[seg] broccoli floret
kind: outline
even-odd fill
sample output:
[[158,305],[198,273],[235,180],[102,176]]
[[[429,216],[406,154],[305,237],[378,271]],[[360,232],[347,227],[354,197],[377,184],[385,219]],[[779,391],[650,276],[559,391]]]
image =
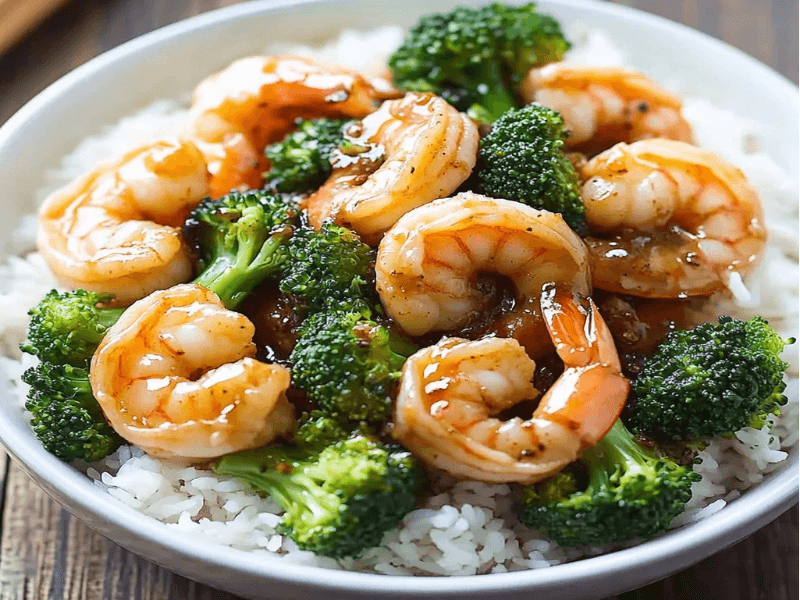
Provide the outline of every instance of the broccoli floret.
[[785,345],[793,343],[794,339],[784,340],[760,316],[744,321],[721,316],[718,323],[702,324],[690,330],[671,332],[645,364],[641,374],[633,383],[634,396],[625,415],[626,424],[635,432],[647,434],[657,439],[688,440],[731,434],[746,426],[763,427],[769,414],[779,414],[779,407],[785,404],[783,373],[789,366],[779,358]]
[[217,294],[228,309],[235,309],[254,287],[267,277],[279,274],[288,256],[286,244],[293,230],[292,226],[297,216],[297,210],[283,198],[265,191],[252,191],[244,193],[234,192],[220,199],[206,199],[192,211],[184,227],[186,238],[192,242],[199,257],[202,271],[194,281]]
[[494,122],[489,133],[480,141],[479,155],[482,165],[478,175],[484,193],[492,197],[518,201],[535,208],[559,213],[573,230],[581,234],[585,229],[585,208],[581,198],[577,172],[563,150],[565,137],[563,117],[557,112],[541,105],[529,105],[517,110],[510,110]]
[[311,229],[299,229],[290,240],[288,246],[289,257],[280,284],[281,291],[299,299],[305,312],[313,313],[331,307],[347,307],[358,311],[378,303],[370,299],[370,291],[366,289],[367,274],[374,252],[353,232],[343,227],[330,223],[324,223],[318,232]]
[[27,341],[20,345],[21,351],[38,356],[41,360],[57,364],[70,364],[76,366],[85,366],[108,329],[115,323],[125,309],[121,308],[106,308],[96,306],[113,301],[113,295],[80,290],[72,292],[62,293],[52,290],[28,313],[31,317],[27,333]]
[[361,436],[356,436],[318,451],[282,446],[275,446],[228,455],[219,460],[213,467],[215,473],[238,478],[250,484],[255,490],[268,494],[285,510],[280,527],[301,549],[336,558],[356,555],[379,544],[385,532],[396,527],[405,515],[413,509],[423,475],[418,463],[407,451],[397,446],[386,446]]
[[32,426],[37,437],[49,452],[66,462],[82,459],[90,462],[100,460],[115,450],[122,441],[106,421],[99,405],[93,395],[87,369],[70,365],[56,365],[44,362],[22,374],[23,381],[31,386],[25,408],[32,413]]
[[120,445],[121,440],[105,420],[101,409],[92,393],[88,371],[88,362],[107,331],[121,316],[124,308],[101,308],[96,305],[111,302],[113,295],[79,290],[61,294],[53,290],[29,313],[32,317],[28,329],[28,341],[20,345],[21,350],[38,356],[43,362],[23,374],[23,381],[30,386],[26,407],[32,414],[32,426],[37,437],[48,451],[67,462],[77,459],[96,462],[112,452]]
[[291,354],[293,382],[296,387],[305,391],[324,413],[330,415],[342,415],[351,421],[382,422],[390,416],[392,407],[392,392],[406,358],[417,350],[414,345],[385,327],[377,324],[360,313],[333,310],[312,315],[303,324],[297,344]]
[[475,104],[478,112],[493,120],[517,105],[516,95],[520,83],[532,67],[560,60],[570,45],[561,32],[558,22],[551,17],[537,13],[534,4],[511,6],[495,3],[481,8],[459,7],[450,12],[425,16],[408,34],[400,48],[388,59],[394,83],[401,90],[436,93],[461,110],[468,110]]
[[303,414],[293,437],[294,443],[307,448],[323,448],[357,434],[369,436],[376,436],[375,428],[365,421],[353,421],[342,415],[331,413],[317,409]]
[[[639,537],[649,538],[667,530],[672,520],[681,513],[691,497],[691,484],[701,478],[688,467],[679,466],[668,458],[656,458],[636,443],[632,435],[619,419],[598,445],[584,452],[576,466],[566,469],[554,477],[525,488],[523,492],[520,519],[529,527],[544,530],[554,541],[563,546],[604,544],[623,541]],[[581,473],[578,466],[583,467],[587,473]]]
[[298,129],[288,135],[280,142],[268,146],[264,152],[271,164],[270,170],[264,175],[267,186],[277,191],[287,193],[302,193],[318,188],[327,178],[332,170],[330,159],[333,152],[344,140],[343,131],[352,121],[321,118],[313,120],[297,119],[296,124]]

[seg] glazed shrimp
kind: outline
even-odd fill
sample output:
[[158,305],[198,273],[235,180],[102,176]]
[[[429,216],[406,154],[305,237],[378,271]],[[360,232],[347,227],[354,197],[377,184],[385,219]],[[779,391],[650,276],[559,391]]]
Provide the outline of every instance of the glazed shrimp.
[[119,303],[127,304],[152,292],[185,281],[191,277],[192,266],[179,229],[189,212],[208,192],[206,162],[195,144],[173,140],[163,140],[137,149],[120,158],[100,165],[91,172],[52,194],[40,208],[38,224],[38,246],[51,269],[64,286],[114,293]]
[[368,243],[376,245],[383,234],[404,214],[417,207],[450,194],[468,177],[475,165],[479,138],[477,127],[470,119],[441,99],[431,94],[410,93],[401,99],[388,101],[346,132],[346,140],[360,153],[351,158],[341,154],[330,178],[307,202],[310,222],[316,227],[329,218],[356,231]]
[[681,100],[646,76],[636,71],[614,67],[578,66],[565,63],[555,63],[532,69],[523,83],[520,92],[525,102],[537,102],[562,113],[569,136],[566,142],[567,148],[594,154],[607,148],[618,142],[630,142],[651,138],[666,138],[689,142],[693,141],[691,127],[681,115]]
[[156,292],[132,305],[108,332],[92,358],[90,372],[92,390],[111,425],[123,438],[154,456],[192,461],[214,458],[231,452],[265,445],[277,437],[290,433],[294,426],[294,409],[284,396],[290,381],[290,372],[281,366],[255,361],[254,326],[245,316],[226,309],[215,294],[198,285],[185,284]]
[[295,119],[324,117],[345,118],[362,118],[377,108],[381,100],[398,96],[388,85],[380,90],[358,74],[299,56],[255,56],[237,60],[223,70],[203,80],[193,92],[189,126],[190,134],[197,142],[209,162],[212,195],[223,195],[235,187],[260,187],[261,174],[267,167],[261,154],[265,146],[278,140],[292,129]]
[[538,394],[532,383],[535,365],[515,339],[487,338],[477,341],[448,338],[411,356],[404,365],[396,404],[394,434],[400,442],[430,466],[456,477],[496,483],[509,482],[532,483],[553,475],[578,458],[580,451],[599,442],[618,418],[627,397],[629,382],[621,374],[620,362],[610,334],[594,304],[588,300],[588,310],[575,301],[573,295],[562,292],[550,284],[542,293],[542,310],[549,333],[566,368],[564,372],[541,399],[531,418],[498,419],[496,415]]
[[629,145],[619,144],[586,163],[580,171],[587,222],[594,236],[586,238],[595,286],[601,289],[645,297],[676,298],[707,295],[728,287],[742,289],[741,279],[757,262],[765,247],[766,235],[761,204],[756,193],[740,170],[715,154],[681,142],[665,140],[646,140]]
[[502,337],[516,337],[533,354],[549,343],[539,309],[539,294],[544,282],[553,281],[587,296],[591,288],[588,260],[584,244],[557,214],[537,210],[517,202],[489,198],[471,193],[463,193],[454,197],[437,201],[409,212],[387,233],[380,245],[376,265],[376,286],[386,312],[410,335],[418,336],[435,331],[451,331],[466,324],[481,311],[485,293],[481,288],[481,277],[490,272],[507,277],[515,287],[515,307],[488,331]]

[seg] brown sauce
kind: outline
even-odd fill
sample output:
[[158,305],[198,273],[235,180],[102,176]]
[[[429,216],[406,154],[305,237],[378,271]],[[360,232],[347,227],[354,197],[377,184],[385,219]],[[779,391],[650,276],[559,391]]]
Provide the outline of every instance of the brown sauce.
[[658,346],[671,331],[688,329],[706,320],[702,312],[706,302],[706,298],[699,298],[680,300],[651,299],[614,294],[598,290],[594,295],[595,301],[613,337],[620,354],[629,353],[641,353],[648,356],[654,352]]
[[521,300],[517,298],[516,289],[509,278],[495,273],[481,273],[473,285],[481,292],[483,303],[471,314],[467,323],[458,329],[444,333],[437,332],[415,339],[415,343],[422,347],[433,345],[444,335],[472,340],[478,340],[488,336],[516,339],[533,359],[538,359],[552,351],[553,347],[546,330],[543,325],[537,299]]
[[256,345],[259,359],[282,364],[288,364],[288,358],[297,341],[297,331],[302,321],[301,317],[295,310],[297,303],[288,296],[280,292],[275,282],[266,282],[254,289],[239,307],[240,311],[252,321],[255,327],[254,341]]

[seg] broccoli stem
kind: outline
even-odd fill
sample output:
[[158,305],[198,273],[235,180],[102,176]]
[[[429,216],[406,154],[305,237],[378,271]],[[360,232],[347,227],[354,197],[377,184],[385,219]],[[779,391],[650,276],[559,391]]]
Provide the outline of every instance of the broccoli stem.
[[113,326],[125,311],[125,307],[120,308],[103,308],[102,310],[98,310],[98,323],[103,327],[104,331],[97,335],[95,335],[93,339],[98,339],[98,343],[101,341],[105,333],[105,330]]
[[[297,517],[309,528],[322,523],[332,515],[338,513],[342,502],[337,496],[323,489],[320,482],[330,477],[330,473],[323,472],[313,473],[319,470],[318,465],[305,459],[295,460],[303,452],[293,448],[281,447],[277,453],[284,452],[286,461],[281,461],[279,456],[260,450],[264,454],[260,459],[258,469],[253,469],[252,452],[242,455],[226,455],[223,473],[235,477],[248,483],[255,489],[267,493],[285,511],[290,511],[301,516]],[[315,456],[312,452],[309,457]]]
[[116,323],[126,309],[127,308],[102,308],[96,310],[96,321],[91,324],[91,327],[87,327],[82,323],[75,323],[75,328],[71,330],[72,338],[96,346],[102,341],[108,329]]
[[234,457],[229,457],[229,461],[226,465],[226,473],[246,481],[255,489],[264,490],[285,510],[298,506],[303,506],[318,522],[337,508],[331,501],[335,497],[323,490],[315,480],[303,473],[303,467],[285,464],[292,469],[290,473],[283,473],[278,465],[272,469],[263,467],[259,472],[253,471],[250,465],[244,463],[241,469],[236,469],[232,462]]
[[277,234],[272,236],[262,244],[255,257],[251,256],[258,247],[259,240],[248,240],[242,243],[247,245],[245,252],[241,250],[234,256],[218,256],[193,282],[212,291],[218,295],[225,306],[230,310],[235,310],[259,282],[277,267],[270,258],[284,242],[283,236]]
[[375,358],[386,360],[390,364],[403,365],[407,359],[419,349],[415,344],[406,338],[401,336],[390,330],[389,333],[389,343],[388,348],[390,353],[390,357],[383,357],[377,352],[374,353]]
[[[336,496],[322,489],[317,481],[307,475],[293,471],[290,481],[285,475],[278,485],[281,488],[275,500],[286,510],[293,506],[303,506],[313,517],[313,522],[320,522],[333,512],[336,512],[341,503]],[[304,521],[309,522],[306,517]]]
[[501,115],[515,107],[517,103],[515,97],[509,90],[508,85],[503,75],[499,64],[494,63],[490,63],[484,73],[486,76],[485,89],[479,85],[478,90],[482,98],[482,105],[492,120],[498,119]]
[[530,527],[542,529],[561,546],[591,546],[642,537],[648,538],[666,531],[675,517],[682,512],[692,495],[691,485],[701,477],[688,466],[680,466],[668,458],[658,458],[640,446],[621,421],[617,421],[606,436],[594,447],[587,450],[580,458],[581,465],[588,473],[588,485],[581,491],[584,480],[570,468],[549,479],[524,489],[522,503],[522,521]]
[[610,481],[610,474],[614,474],[618,469],[618,465],[626,465],[626,473],[632,473],[640,470],[639,466],[652,459],[646,454],[625,429],[622,421],[618,419],[606,435],[597,445],[586,450],[580,458],[590,467],[590,486],[596,489],[600,489],[604,486],[608,486]]
[[[75,392],[76,396],[83,394],[86,394],[93,397],[93,392],[90,381],[88,377],[81,377],[65,375],[64,379],[68,380],[70,386]],[[98,403],[96,414],[102,414]],[[94,403],[90,403],[88,408],[94,408]]]

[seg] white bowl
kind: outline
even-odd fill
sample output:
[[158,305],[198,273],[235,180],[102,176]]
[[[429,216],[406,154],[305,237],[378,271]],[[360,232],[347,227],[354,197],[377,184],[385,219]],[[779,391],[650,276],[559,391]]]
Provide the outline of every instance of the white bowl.
[[[798,487],[798,457],[795,452],[782,470],[713,516],[628,550],[546,569],[469,577],[437,578],[393,577],[296,566],[179,536],[95,487],[86,477],[44,451],[6,389],[0,389],[0,442],[52,497],[96,530],[125,547],[183,575],[249,597],[383,598],[390,596],[472,598],[526,598],[535,593],[541,599],[598,598],[640,586],[684,568],[757,530],[796,502]],[[192,89],[200,79],[238,57],[258,52],[271,41],[319,42],[332,37],[343,27],[366,29],[389,23],[411,26],[421,14],[444,10],[457,4],[479,4],[470,0],[433,0],[398,2],[394,0],[279,0],[243,4],[202,15],[137,38],[83,65],[39,94],[0,129],[0,176],[4,219],[0,223],[0,240],[7,240],[20,214],[33,211],[33,191],[42,184],[42,172],[53,167],[84,137],[161,97],[174,97]],[[663,19],[615,5],[577,0],[542,0],[539,7],[567,24],[576,20],[608,31],[636,66],[660,80],[679,79],[696,83],[695,93],[741,115],[757,115],[770,139],[768,153],[796,179],[798,162],[798,90],[790,82],[745,54],[710,37]]]

